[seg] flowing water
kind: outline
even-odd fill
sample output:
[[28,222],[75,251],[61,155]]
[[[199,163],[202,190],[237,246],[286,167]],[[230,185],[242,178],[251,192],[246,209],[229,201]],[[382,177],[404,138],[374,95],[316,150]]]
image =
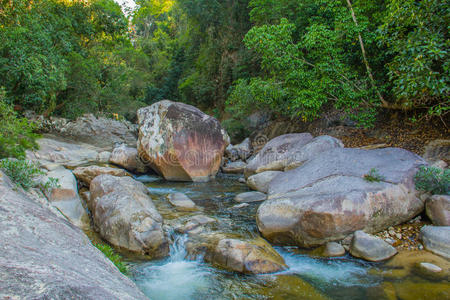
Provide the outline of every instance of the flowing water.
[[[391,265],[370,263],[347,256],[336,258],[326,258],[314,256],[313,252],[290,247],[275,247],[289,267],[286,271],[276,274],[264,275],[243,275],[214,268],[202,261],[201,257],[196,260],[188,260],[185,245],[188,236],[171,233],[172,241],[169,258],[156,261],[145,261],[129,260],[132,278],[150,299],[277,299],[396,299],[395,295],[402,299],[444,299],[450,296],[448,278],[426,278],[395,264]],[[182,192],[189,196],[198,206],[202,207],[202,214],[217,218],[219,222],[216,229],[222,232],[236,233],[244,237],[252,237],[258,235],[255,219],[258,204],[251,204],[247,207],[238,209],[232,208],[236,204],[233,200],[235,195],[248,190],[244,184],[239,184],[235,176],[221,176],[213,182],[205,183],[186,183],[166,182],[157,177],[146,176],[137,179],[145,182],[152,195],[156,206],[167,222],[185,217],[196,213],[177,212],[166,200],[166,195],[173,192]]]

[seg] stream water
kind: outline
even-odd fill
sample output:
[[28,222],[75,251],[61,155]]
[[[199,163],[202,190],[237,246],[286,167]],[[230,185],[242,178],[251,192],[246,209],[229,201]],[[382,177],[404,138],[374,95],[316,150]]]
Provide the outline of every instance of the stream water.
[[[370,263],[347,256],[336,258],[325,258],[316,256],[313,252],[290,247],[275,247],[290,269],[277,274],[263,275],[242,275],[211,267],[200,258],[196,260],[187,260],[185,245],[187,235],[172,234],[172,241],[169,258],[155,261],[143,261],[128,259],[131,272],[131,277],[150,299],[277,299],[398,299],[422,299],[420,294],[428,299],[442,299],[442,295],[450,296],[448,279],[424,277],[409,269],[393,264],[389,265]],[[248,190],[246,185],[238,183],[237,177],[221,175],[214,181],[207,183],[187,183],[167,182],[157,177],[146,177],[137,178],[145,183],[153,196],[155,204],[165,220],[170,221],[197,213],[178,212],[166,201],[166,195],[173,192],[182,192],[189,196],[198,206],[202,207],[202,214],[213,217],[219,220],[216,230],[238,234],[245,237],[252,237],[258,234],[254,216],[258,206],[256,203],[240,209],[231,208],[237,204],[233,201],[234,195]]]

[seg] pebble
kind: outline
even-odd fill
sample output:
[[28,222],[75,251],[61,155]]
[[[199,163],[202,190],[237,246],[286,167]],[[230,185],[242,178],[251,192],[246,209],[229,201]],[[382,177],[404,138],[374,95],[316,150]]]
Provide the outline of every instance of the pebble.
[[420,267],[426,270],[434,273],[438,273],[442,271],[442,268],[433,264],[425,262],[422,262],[418,265],[420,265]]

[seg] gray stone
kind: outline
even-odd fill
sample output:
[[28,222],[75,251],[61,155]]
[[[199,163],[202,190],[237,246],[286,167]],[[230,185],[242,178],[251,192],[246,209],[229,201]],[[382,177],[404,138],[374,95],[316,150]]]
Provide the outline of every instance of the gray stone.
[[236,174],[243,174],[245,169],[247,165],[245,162],[241,161],[233,161],[235,162],[230,162],[224,165],[222,168],[223,173]]
[[345,255],[345,251],[346,252],[344,248],[341,244],[334,242],[328,242],[325,246],[325,248],[323,252],[323,255],[329,257],[336,257]]
[[51,188],[50,190],[46,191],[47,200],[55,207],[71,222],[75,225],[81,228],[89,228],[89,219],[86,210],[83,206],[82,201],[78,193],[77,180],[71,171],[61,167],[51,171],[43,178],[43,182],[47,182],[50,178],[54,178],[58,180],[58,187]]
[[173,193],[168,195],[168,201],[179,210],[188,211],[193,211],[198,210],[198,208],[195,204],[189,197],[182,193]]
[[189,233],[203,226],[217,223],[217,220],[213,218],[203,215],[196,215],[196,216],[189,218],[185,224],[183,225],[178,226],[174,229],[179,233]]
[[[422,158],[406,150],[394,148],[367,150],[344,148],[337,148],[321,153],[297,168],[276,176],[269,184],[268,198],[259,208],[257,214],[257,225],[264,237],[278,244],[296,244],[303,247],[312,247],[322,245],[329,241],[341,240],[354,231],[378,232],[411,219],[424,209],[424,202],[419,198],[415,189],[414,176],[420,166],[426,164]],[[363,178],[372,169],[376,169],[383,178],[378,182],[369,182]]]
[[426,204],[426,212],[427,216],[431,219],[432,223],[437,226],[450,226],[450,196],[446,195],[435,195],[427,199]]
[[267,198],[266,194],[259,192],[245,192],[235,196],[234,201],[242,203],[257,202],[266,200]]
[[139,157],[137,148],[129,147],[125,144],[121,144],[113,149],[109,160],[111,163],[121,167],[133,173],[137,173],[142,174],[148,172],[149,169]]
[[93,165],[92,166],[84,167],[79,167],[73,170],[73,173],[77,179],[88,187],[93,179],[98,176],[101,175],[106,174],[114,176],[122,177],[123,176],[132,176],[128,172],[122,169],[109,167],[104,167]]
[[45,207],[29,198],[21,192],[14,190],[13,185],[5,175],[0,172],[0,238],[1,242],[0,261],[0,299],[133,299],[146,299],[133,282],[125,276],[95,247],[91,243],[85,234],[62,217],[55,214]]
[[284,173],[280,171],[266,171],[261,173],[260,173],[250,176],[247,180],[247,184],[251,189],[256,190],[263,193],[267,193],[268,191],[269,185],[272,180],[278,175]]
[[424,262],[420,262],[422,263],[419,263],[419,267],[423,270],[427,272],[437,273],[442,272],[442,268],[431,263]]
[[141,183],[129,177],[116,177],[109,175],[99,175],[91,182],[90,189],[90,200],[88,203],[93,218],[94,224],[102,237],[115,246],[126,249],[137,254],[155,257],[165,257],[168,253],[168,243],[166,238],[162,229],[162,223],[163,219],[156,209],[151,199],[148,194],[147,188]]
[[428,250],[434,253],[442,256],[446,258],[450,258],[450,226],[425,226],[421,228],[420,235],[421,239],[426,250]]
[[240,203],[242,204],[238,204],[231,207],[231,209],[239,209],[249,206],[249,204],[247,203]]
[[235,161],[239,160],[246,161],[248,157],[250,157],[252,150],[251,142],[249,138],[247,138],[239,144],[235,145],[228,145],[226,149],[225,150],[225,156],[231,160],[231,161]]
[[376,262],[385,260],[390,258],[397,254],[397,250],[393,247],[381,239],[370,235],[362,231],[356,231],[353,238],[352,242],[350,246],[350,252],[353,256],[367,260]]

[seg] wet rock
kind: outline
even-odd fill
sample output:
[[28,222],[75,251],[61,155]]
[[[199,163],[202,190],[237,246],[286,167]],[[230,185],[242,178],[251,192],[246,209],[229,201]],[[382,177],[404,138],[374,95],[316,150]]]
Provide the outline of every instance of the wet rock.
[[439,267],[433,264],[424,262],[421,262],[419,265],[420,268],[427,272],[437,273],[442,272],[442,268]]
[[395,299],[410,300],[425,299],[450,299],[450,290],[447,282],[442,283],[438,283],[428,282],[427,283],[421,282],[417,282],[409,280],[399,282],[394,282],[396,297]]
[[[424,204],[415,191],[414,176],[420,166],[426,163],[420,157],[406,150],[395,148],[368,150],[345,148],[337,148],[320,154],[297,168],[276,176],[269,184],[268,198],[259,208],[257,214],[258,228],[265,238],[280,244],[294,244],[304,247],[318,246],[330,241],[340,240],[356,230],[363,230],[367,232],[378,232],[392,226],[409,220],[424,209]],[[382,178],[379,182],[369,182],[363,178],[374,168]]]
[[129,147],[124,144],[121,144],[113,149],[109,161],[114,164],[123,168],[133,173],[137,173],[142,174],[146,173],[150,170],[139,157],[138,152],[136,148]]
[[247,203],[240,203],[242,204],[238,204],[231,207],[231,209],[239,209],[249,206],[249,204]]
[[319,291],[310,284],[298,276],[294,275],[276,275],[273,283],[269,281],[270,282],[265,283],[263,287],[257,290],[256,289],[256,293],[251,293],[257,295],[261,294],[267,296],[268,299],[290,299],[313,300],[323,300],[330,299],[319,292]]
[[266,171],[261,173],[260,173],[250,176],[247,180],[247,185],[252,189],[260,192],[267,193],[268,191],[269,185],[272,180],[278,175],[284,173],[280,171]]
[[325,248],[323,252],[323,255],[327,257],[334,257],[341,256],[345,255],[345,251],[346,252],[343,246],[338,243],[334,242],[328,242],[325,246]]
[[367,234],[362,231],[355,231],[353,239],[350,248],[350,252],[353,256],[367,260],[376,262],[381,261],[388,259],[397,254],[396,249],[381,239]]
[[242,177],[238,179],[238,182],[241,183],[246,183],[246,182],[245,178],[242,178]]
[[119,177],[126,176],[132,176],[128,172],[122,169],[108,167],[104,167],[92,165],[93,166],[83,167],[79,167],[74,170],[73,169],[73,173],[78,180],[88,187],[93,179],[98,176],[101,175],[106,174]]
[[198,208],[195,204],[189,197],[182,193],[173,193],[168,195],[168,201],[179,210],[188,211],[193,211],[198,210]]
[[53,206],[57,208],[67,219],[75,225],[81,228],[89,228],[89,218],[80,198],[78,192],[77,182],[75,177],[71,171],[61,167],[47,173],[47,175],[43,178],[43,182],[47,182],[50,178],[54,178],[58,180],[58,186],[50,189],[46,192],[47,198]]
[[450,196],[446,195],[435,195],[427,199],[426,204],[426,213],[435,226],[450,226]]
[[92,214],[94,223],[101,236],[113,245],[130,251],[139,254],[154,257],[162,257],[168,254],[168,243],[166,238],[162,229],[162,223],[163,219],[156,209],[151,199],[145,186],[141,183],[129,177],[116,177],[109,175],[99,175],[91,182],[90,189],[90,200],[88,204]]
[[249,274],[263,274],[279,272],[287,268],[283,258],[273,249],[271,245],[261,238],[256,238],[252,240],[228,237],[226,234],[214,234],[208,233],[197,236],[196,240],[192,240],[187,243],[186,247],[189,254],[194,257],[203,256],[206,261],[218,266],[232,271]]
[[233,161],[235,162],[230,162],[225,164],[222,168],[223,173],[236,174],[243,174],[246,166],[248,165],[245,162],[241,161]]
[[450,226],[424,226],[421,230],[421,239],[426,250],[428,250],[434,253],[450,259]]
[[92,244],[84,233],[61,216],[55,214],[45,207],[29,198],[21,192],[14,190],[13,185],[5,175],[0,172],[0,239],[2,243],[0,254],[0,298],[5,299],[133,299],[147,299],[132,281],[125,276],[96,248]]
[[184,233],[188,233],[199,228],[199,227],[203,227],[203,226],[217,223],[217,220],[213,218],[203,215],[196,215],[196,216],[189,218],[187,222],[183,225],[177,226],[175,229],[176,232],[184,234]]
[[239,160],[246,161],[249,156],[250,158],[250,156],[252,152],[251,142],[249,138],[247,138],[239,144],[235,145],[228,145],[226,149],[225,150],[225,156],[234,162],[235,161]]
[[138,113],[139,127],[139,138],[138,147],[141,158],[150,164],[153,169],[163,176],[166,180],[183,181],[207,181],[214,177],[219,169],[225,148],[229,143],[229,137],[218,120],[205,114],[195,107],[182,103],[163,100],[148,107],[139,109]]
[[237,202],[246,203],[263,201],[267,199],[267,198],[266,194],[259,192],[244,192],[246,193],[242,193],[235,196],[234,200]]

